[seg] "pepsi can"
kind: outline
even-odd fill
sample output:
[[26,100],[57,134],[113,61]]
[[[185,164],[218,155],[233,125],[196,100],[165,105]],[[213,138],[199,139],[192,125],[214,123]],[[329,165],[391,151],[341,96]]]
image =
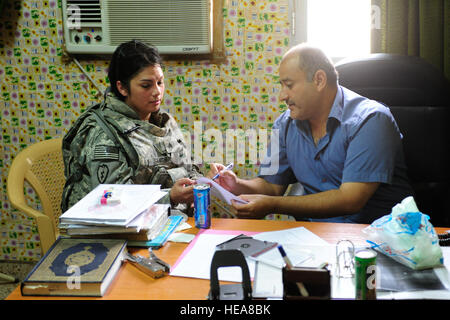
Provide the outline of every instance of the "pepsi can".
[[210,186],[207,184],[199,184],[194,186],[194,207],[195,227],[205,229],[210,228],[211,224],[210,198]]

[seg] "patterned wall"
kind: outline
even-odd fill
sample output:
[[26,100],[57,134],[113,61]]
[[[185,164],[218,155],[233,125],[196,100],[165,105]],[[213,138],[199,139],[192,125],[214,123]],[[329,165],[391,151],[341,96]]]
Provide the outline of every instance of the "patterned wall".
[[[60,9],[60,3],[56,0],[8,0],[5,5],[0,20],[0,75],[1,85],[0,104],[1,108],[0,163],[2,186],[0,200],[0,260],[36,260],[40,258],[39,238],[34,220],[11,208],[6,195],[6,180],[11,161],[20,150],[29,145],[41,140],[63,136],[73,122],[85,108],[98,101],[96,97],[98,90],[73,62],[65,63],[62,58],[63,34]],[[226,129],[265,129],[270,127],[275,119],[286,108],[278,102],[277,64],[289,45],[288,0],[265,0],[261,1],[224,0],[224,37],[227,58],[225,63],[219,65],[211,64],[207,61],[166,61],[165,73],[167,89],[163,108],[171,113],[182,127],[193,133],[194,121],[202,121],[203,129],[215,128],[224,133]],[[90,61],[82,60],[81,64],[102,91],[109,85],[106,73],[108,63],[104,61]],[[256,165],[241,163],[235,168],[238,175],[251,178],[256,172]],[[39,201],[28,185],[25,190],[28,201],[39,209]],[[203,148],[209,144],[203,141]]]

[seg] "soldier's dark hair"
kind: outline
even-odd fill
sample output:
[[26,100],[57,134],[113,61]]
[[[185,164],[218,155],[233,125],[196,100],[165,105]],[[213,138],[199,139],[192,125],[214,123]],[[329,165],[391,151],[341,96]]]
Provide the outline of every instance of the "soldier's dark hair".
[[163,61],[156,47],[142,42],[138,40],[130,40],[132,41],[125,42],[119,45],[114,52],[111,59],[108,72],[108,76],[110,83],[112,92],[114,93],[116,97],[123,101],[125,100],[125,96],[120,93],[116,85],[117,81],[120,81],[125,88],[129,91],[130,87],[130,80],[144,68],[157,65],[162,66]]

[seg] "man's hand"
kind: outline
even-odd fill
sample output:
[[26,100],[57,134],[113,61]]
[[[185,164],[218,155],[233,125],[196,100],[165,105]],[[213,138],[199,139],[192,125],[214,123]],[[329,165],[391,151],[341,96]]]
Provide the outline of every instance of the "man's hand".
[[239,197],[249,202],[246,204],[239,203],[235,201],[232,202],[232,206],[237,210],[236,214],[238,218],[256,219],[262,218],[266,215],[274,212],[276,209],[274,205],[274,201],[275,197],[265,195],[255,194],[240,195]]
[[233,192],[237,184],[238,179],[235,173],[231,170],[225,170],[225,166],[221,164],[215,163],[211,163],[210,166],[211,170],[207,173],[206,177],[210,178],[211,179],[218,173],[220,174],[219,177],[214,180],[216,182],[228,191]]

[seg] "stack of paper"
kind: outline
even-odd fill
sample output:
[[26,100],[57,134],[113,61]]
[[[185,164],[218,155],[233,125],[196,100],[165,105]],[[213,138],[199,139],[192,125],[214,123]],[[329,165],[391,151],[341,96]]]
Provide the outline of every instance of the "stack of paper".
[[[60,234],[72,237],[81,237],[89,235],[89,237],[100,236],[104,238],[118,238],[130,240],[138,240],[147,241],[156,237],[164,227],[168,220],[169,210],[170,206],[167,204],[155,204],[167,193],[160,190],[160,185],[130,185],[108,184],[101,184],[68,210],[60,216],[59,223]],[[106,190],[110,191],[114,194],[121,196],[114,198],[115,202],[108,204],[102,204],[100,199],[102,198]]]
[[[206,279],[210,279],[210,265],[218,245],[230,240],[238,235],[243,234],[250,236],[254,239],[282,244],[293,265],[298,266],[315,268],[330,260],[334,247],[304,227],[299,227],[283,230],[257,233],[253,232],[224,230],[205,229],[200,231],[195,238],[185,250],[171,269],[170,276],[188,277]],[[282,298],[283,294],[282,269],[285,263],[278,250],[274,248],[256,257],[247,256],[246,260],[253,283],[253,297],[264,298]],[[228,267],[219,269],[218,276],[220,281],[242,282],[242,272],[239,267]]]

